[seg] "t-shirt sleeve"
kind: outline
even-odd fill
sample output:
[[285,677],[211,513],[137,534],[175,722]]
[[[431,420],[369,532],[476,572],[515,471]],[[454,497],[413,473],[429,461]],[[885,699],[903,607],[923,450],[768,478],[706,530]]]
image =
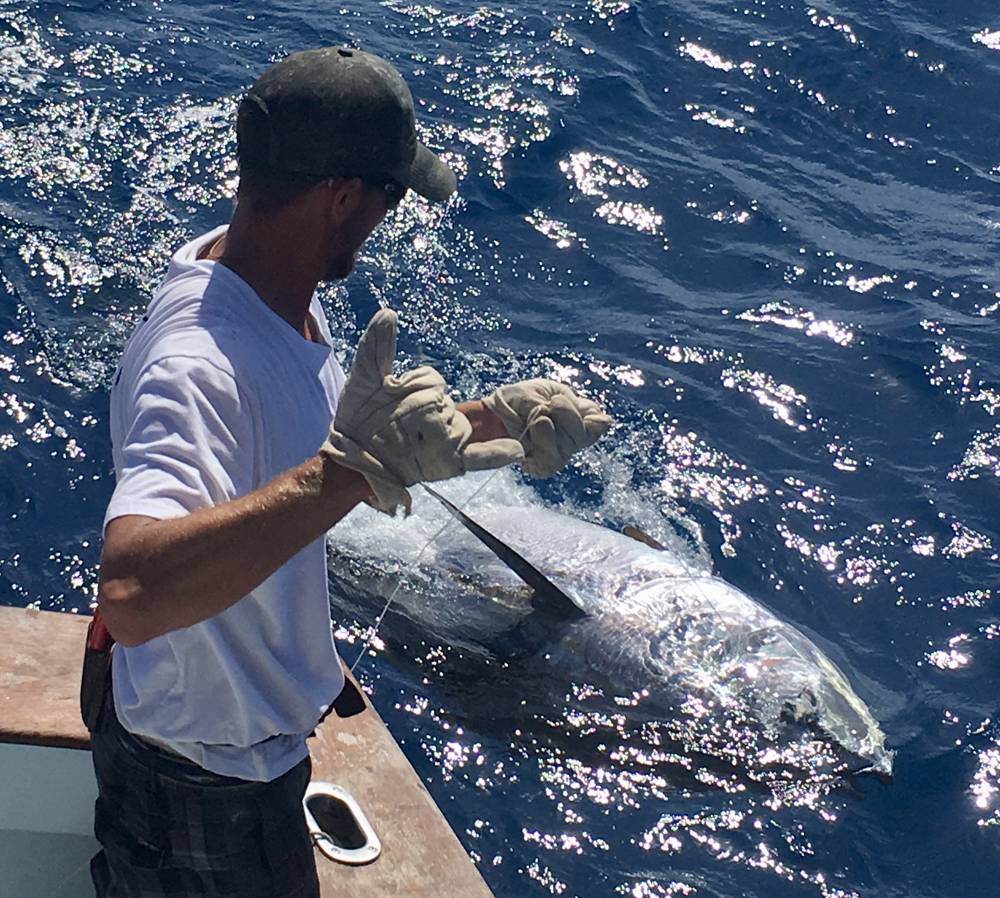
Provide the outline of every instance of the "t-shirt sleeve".
[[170,357],[148,366],[131,386],[131,393],[124,400],[125,437],[121,449],[116,486],[105,516],[105,524],[122,515],[142,515],[158,518],[180,517],[201,508],[220,504],[250,492],[253,487],[254,455],[252,416],[233,376],[206,360],[186,357]]

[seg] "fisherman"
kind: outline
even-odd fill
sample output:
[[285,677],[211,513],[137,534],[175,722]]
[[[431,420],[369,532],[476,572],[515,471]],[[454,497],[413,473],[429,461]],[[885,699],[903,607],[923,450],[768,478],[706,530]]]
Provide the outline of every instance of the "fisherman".
[[562,385],[540,379],[505,386],[484,399],[455,405],[440,374],[428,366],[392,375],[397,325],[392,311],[378,312],[362,338],[347,380],[331,350],[332,336],[314,292],[319,282],[347,277],[367,236],[410,189],[435,202],[456,190],[450,167],[416,139],[413,99],[400,74],[384,60],[352,48],[326,48],[293,54],[264,73],[242,100],[236,119],[240,184],[231,224],[196,238],[177,252],[123,355],[111,394],[111,426],[117,483],[106,516],[98,607],[115,641],[110,681],[91,740],[99,788],[94,827],[102,848],[90,865],[98,896],[318,896],[319,885],[301,803],[311,773],[306,739],[345,683],[331,634],[324,535],[362,501],[388,513],[410,506],[409,486],[519,461],[532,476],[548,476],[607,429],[611,421],[597,406]]

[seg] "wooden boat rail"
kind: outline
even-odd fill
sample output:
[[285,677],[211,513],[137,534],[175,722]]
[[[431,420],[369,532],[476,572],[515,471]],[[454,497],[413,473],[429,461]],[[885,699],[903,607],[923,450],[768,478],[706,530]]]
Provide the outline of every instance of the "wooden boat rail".
[[[374,863],[353,867],[333,863],[317,852],[323,898],[371,898],[391,896],[410,898],[491,898],[492,893],[366,696],[364,712],[345,719],[331,714],[310,741],[314,781],[329,781],[347,789],[364,811],[382,842],[382,853]],[[89,750],[88,734],[80,718],[78,689],[88,616],[0,607],[0,628],[5,649],[0,661],[0,743]]]

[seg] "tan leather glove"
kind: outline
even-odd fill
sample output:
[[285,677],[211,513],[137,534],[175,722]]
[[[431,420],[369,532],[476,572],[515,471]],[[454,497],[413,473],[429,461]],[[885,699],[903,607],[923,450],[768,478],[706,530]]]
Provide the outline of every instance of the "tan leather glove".
[[576,393],[568,385],[545,379],[534,379],[503,386],[481,401],[501,418],[509,434],[520,441],[526,454],[521,467],[531,476],[542,478],[551,476],[564,466],[575,452],[592,444],[609,429],[613,421],[598,404]]
[[407,487],[420,482],[440,481],[469,471],[501,467],[524,457],[521,444],[513,438],[471,443],[472,428],[470,422],[456,407],[439,372],[426,365],[395,376],[390,372],[395,359],[398,322],[395,312],[384,308],[375,314],[360,341],[328,438],[319,453],[364,475],[373,489],[375,508],[392,515],[401,504],[408,515],[412,502]]

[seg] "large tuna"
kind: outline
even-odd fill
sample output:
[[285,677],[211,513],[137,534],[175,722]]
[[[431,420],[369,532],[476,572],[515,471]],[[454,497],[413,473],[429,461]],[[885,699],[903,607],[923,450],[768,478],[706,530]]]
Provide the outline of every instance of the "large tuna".
[[[892,757],[878,723],[839,668],[807,636],[729,583],[685,562],[681,555],[534,504],[477,504],[472,520],[496,540],[491,549],[459,523],[453,523],[422,548],[421,574],[396,595],[409,615],[422,619],[447,638],[543,649],[553,665],[581,660],[592,678],[623,694],[647,695],[663,715],[739,718],[773,735],[790,730],[822,734],[848,755],[847,769],[891,775]],[[399,526],[370,518],[363,522],[353,517],[333,540],[352,555],[355,575],[364,553],[392,554]],[[434,518],[425,505],[417,513],[423,517],[422,534],[434,534],[446,518]],[[382,594],[400,573],[380,579]],[[481,600],[470,604],[470,592]]]

